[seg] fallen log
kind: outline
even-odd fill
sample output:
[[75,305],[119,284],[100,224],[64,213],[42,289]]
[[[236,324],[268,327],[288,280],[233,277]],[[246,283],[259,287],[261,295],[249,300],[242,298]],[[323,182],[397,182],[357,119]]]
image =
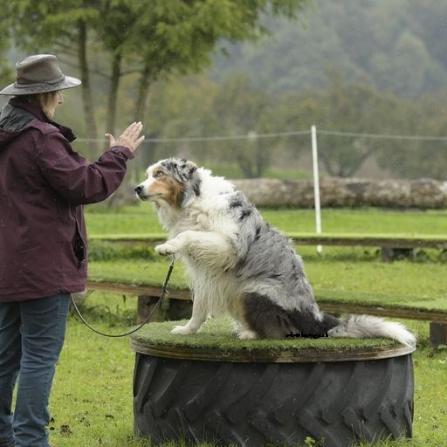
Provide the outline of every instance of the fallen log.
[[[447,183],[430,179],[406,180],[399,179],[377,180],[349,178],[323,178],[320,182],[320,198],[322,207],[367,207],[400,208],[436,209],[447,208]],[[269,207],[285,207],[312,208],[314,204],[313,180],[305,180],[295,181],[264,178],[257,179],[246,179],[232,180],[237,188],[244,192],[247,196],[256,206]]]

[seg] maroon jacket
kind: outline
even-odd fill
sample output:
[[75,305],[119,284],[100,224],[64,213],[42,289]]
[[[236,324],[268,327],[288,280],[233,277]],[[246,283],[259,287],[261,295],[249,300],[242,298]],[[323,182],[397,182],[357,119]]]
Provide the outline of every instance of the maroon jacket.
[[19,301],[85,290],[87,274],[87,240],[82,205],[102,201],[114,192],[120,185],[126,172],[126,161],[134,156],[127,147],[115,146],[104,153],[96,163],[90,163],[71,149],[70,143],[75,138],[71,130],[47,119],[41,109],[18,98],[13,98],[4,108],[0,117],[0,301]]

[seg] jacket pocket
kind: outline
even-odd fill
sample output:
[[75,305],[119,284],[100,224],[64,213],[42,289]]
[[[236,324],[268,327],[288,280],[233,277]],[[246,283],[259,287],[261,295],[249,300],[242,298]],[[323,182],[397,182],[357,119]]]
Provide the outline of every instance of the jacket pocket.
[[75,219],[76,221],[76,227],[75,236],[73,242],[73,247],[74,253],[79,263],[80,264],[85,261],[86,257],[86,244],[82,236],[79,223],[77,219]]

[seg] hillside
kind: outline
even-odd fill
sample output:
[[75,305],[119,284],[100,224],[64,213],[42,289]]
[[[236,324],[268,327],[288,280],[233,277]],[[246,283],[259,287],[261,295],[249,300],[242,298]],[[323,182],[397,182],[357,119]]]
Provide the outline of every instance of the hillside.
[[217,55],[210,73],[212,79],[222,80],[234,73],[244,72],[248,74],[256,86],[262,89],[278,91],[291,90],[303,90],[326,87],[330,76],[337,72],[347,83],[352,81],[366,83],[380,90],[387,90],[401,96],[414,97],[444,88],[447,83],[447,28],[445,21],[447,14],[447,3],[436,0],[339,0],[335,1],[313,0],[304,8],[297,21],[277,20],[266,19],[266,25],[272,34],[254,43],[235,44],[223,43],[223,47],[229,56]]

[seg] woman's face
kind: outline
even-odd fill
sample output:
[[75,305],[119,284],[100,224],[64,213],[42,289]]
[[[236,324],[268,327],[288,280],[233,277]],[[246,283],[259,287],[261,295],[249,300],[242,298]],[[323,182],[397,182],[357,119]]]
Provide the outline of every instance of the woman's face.
[[63,93],[60,91],[56,91],[49,99],[47,103],[44,107],[44,111],[47,116],[51,119],[54,117],[56,108],[61,104],[64,102]]

